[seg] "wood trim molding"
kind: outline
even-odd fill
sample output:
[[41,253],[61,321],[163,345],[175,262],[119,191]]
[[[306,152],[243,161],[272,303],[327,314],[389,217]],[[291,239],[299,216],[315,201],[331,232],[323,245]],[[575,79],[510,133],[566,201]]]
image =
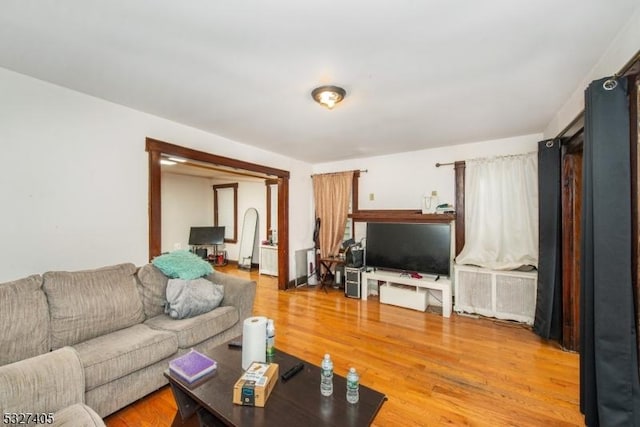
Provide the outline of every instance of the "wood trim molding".
[[582,199],[582,180],[583,152],[576,150],[569,151],[567,147],[563,147],[561,166],[561,202],[562,266],[562,334],[561,343],[563,348],[570,351],[580,351],[580,270]]
[[439,222],[442,223],[447,223],[455,220],[455,214],[424,214],[419,210],[362,210],[348,216],[356,222],[404,222],[427,223]]
[[465,161],[454,161],[455,179],[455,209],[456,211],[455,216],[456,220],[455,231],[455,256],[457,256],[462,250],[465,244],[465,173],[466,165]]
[[358,170],[354,172],[352,179],[352,205],[351,207],[352,213],[359,213],[359,183],[360,171]]
[[229,188],[233,190],[233,216],[234,220],[233,227],[233,238],[225,238],[224,241],[228,243],[237,243],[238,229],[238,191],[239,183],[231,183],[229,184],[217,184],[212,186],[214,194],[214,225],[217,226],[219,225],[219,217],[218,194],[217,190],[224,189],[229,189]]
[[161,254],[161,242],[160,238],[161,234],[161,174],[160,162],[161,154],[159,151],[150,151],[148,160],[149,162],[149,183],[148,181],[149,190],[149,262],[154,257]]
[[291,174],[287,171],[231,158],[191,149],[155,139],[151,138],[146,138],[146,151],[150,152],[154,151],[175,156],[203,162],[256,172],[268,175],[273,175],[279,177],[289,178]]
[[289,198],[289,179],[280,177],[278,180],[278,227],[277,231],[278,237],[278,287],[281,291],[287,289],[287,285],[289,278],[288,271],[289,273],[289,206],[288,202]]

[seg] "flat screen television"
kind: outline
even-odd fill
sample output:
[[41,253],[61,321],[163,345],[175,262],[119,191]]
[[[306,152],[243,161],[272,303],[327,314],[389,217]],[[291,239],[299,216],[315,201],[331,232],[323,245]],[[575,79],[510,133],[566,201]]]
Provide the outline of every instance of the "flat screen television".
[[225,226],[205,226],[203,227],[190,227],[189,243],[187,244],[194,246],[202,245],[202,246],[224,244]]
[[446,276],[450,276],[451,250],[451,224],[439,223],[367,223],[365,261],[366,266],[392,270],[423,273]]

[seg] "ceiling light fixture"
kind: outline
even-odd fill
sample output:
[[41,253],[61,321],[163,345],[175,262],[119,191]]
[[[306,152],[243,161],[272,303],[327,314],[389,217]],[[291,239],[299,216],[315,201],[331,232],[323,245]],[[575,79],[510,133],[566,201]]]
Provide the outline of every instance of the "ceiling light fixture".
[[334,106],[341,101],[346,96],[346,92],[343,88],[331,85],[326,85],[315,88],[311,93],[312,96],[315,101],[329,109],[333,109]]
[[183,158],[175,157],[167,157],[168,160],[174,162],[180,163],[184,163],[188,161],[187,160]]

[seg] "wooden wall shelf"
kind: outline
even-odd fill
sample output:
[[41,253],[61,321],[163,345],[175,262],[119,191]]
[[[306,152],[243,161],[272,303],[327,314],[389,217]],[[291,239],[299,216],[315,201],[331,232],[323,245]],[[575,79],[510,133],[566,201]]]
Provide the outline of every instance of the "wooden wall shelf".
[[448,223],[454,221],[456,217],[455,213],[441,214],[424,214],[419,210],[361,210],[348,216],[356,222],[403,222],[426,223]]

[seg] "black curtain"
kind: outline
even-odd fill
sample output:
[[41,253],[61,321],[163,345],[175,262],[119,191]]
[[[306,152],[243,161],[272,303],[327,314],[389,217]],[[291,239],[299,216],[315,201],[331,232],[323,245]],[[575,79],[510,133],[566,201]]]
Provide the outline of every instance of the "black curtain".
[[539,250],[537,295],[535,317],[533,328],[534,332],[544,338],[560,340],[562,333],[562,257],[561,198],[561,153],[560,140],[546,140],[538,142],[538,184],[539,200],[538,204],[539,222]]
[[636,335],[632,281],[632,228],[629,112],[626,78],[596,80],[591,83],[585,94],[585,122],[581,275],[581,299],[580,404],[587,426],[640,426],[640,390],[638,378]]

